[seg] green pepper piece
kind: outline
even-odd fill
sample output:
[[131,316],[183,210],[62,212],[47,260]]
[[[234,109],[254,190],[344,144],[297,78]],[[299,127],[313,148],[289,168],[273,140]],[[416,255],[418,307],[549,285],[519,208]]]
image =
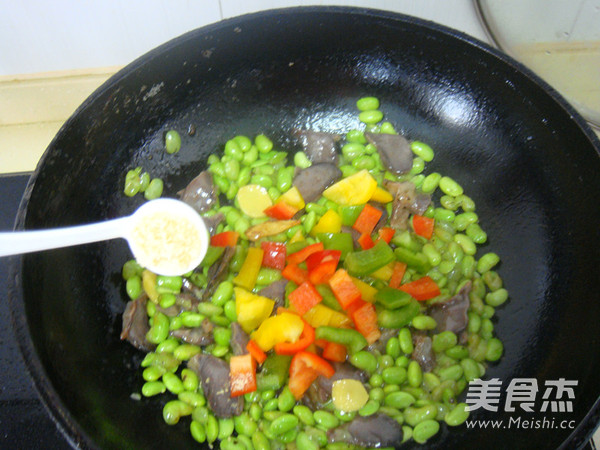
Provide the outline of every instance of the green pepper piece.
[[317,236],[318,240],[323,243],[324,249],[329,250],[339,250],[342,252],[341,255],[340,260],[345,260],[346,256],[350,253],[354,251],[354,245],[351,233],[343,233],[318,233]]
[[420,253],[414,253],[406,248],[398,247],[394,251],[396,258],[398,261],[406,263],[408,267],[412,268],[423,274],[427,273],[431,267],[427,258],[424,254]]
[[384,287],[375,294],[375,300],[387,309],[396,309],[400,307],[404,306],[410,303],[413,298],[407,293],[403,291],[389,287]]
[[342,311],[341,306],[330,288],[327,284],[317,284],[315,287],[316,289],[322,297],[321,303],[326,306],[336,311]]
[[291,360],[291,356],[272,354],[266,359],[262,365],[261,371],[257,375],[257,388],[259,391],[272,390],[277,390],[284,386],[287,381]]
[[352,226],[356,221],[361,212],[365,205],[357,205],[355,206],[344,206],[340,208],[340,214],[342,221],[342,225],[347,226]]
[[357,331],[352,329],[339,328],[328,326],[322,326],[315,329],[315,339],[323,339],[332,342],[338,343],[346,346],[350,354],[353,354],[361,350],[366,347],[368,343],[364,336]]
[[393,310],[377,307],[378,326],[385,328],[401,328],[411,323],[411,320],[420,313],[420,306],[417,300],[412,299],[409,303],[397,309]]
[[215,263],[222,254],[225,248],[223,247],[209,246],[207,250],[206,254],[201,264],[204,267],[208,267]]
[[385,241],[379,240],[373,247],[367,250],[359,251],[350,253],[346,258],[344,265],[346,269],[351,274],[355,276],[363,276],[368,275],[389,263],[395,260],[394,252]]

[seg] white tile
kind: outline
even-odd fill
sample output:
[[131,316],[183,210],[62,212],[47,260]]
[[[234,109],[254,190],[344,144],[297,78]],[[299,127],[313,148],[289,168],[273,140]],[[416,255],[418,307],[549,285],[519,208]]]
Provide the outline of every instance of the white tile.
[[220,20],[221,16],[218,0],[93,0],[89,1],[69,0],[32,0],[22,1],[0,0],[0,75],[43,72],[69,69],[124,65],[151,49],[171,39],[197,27]]

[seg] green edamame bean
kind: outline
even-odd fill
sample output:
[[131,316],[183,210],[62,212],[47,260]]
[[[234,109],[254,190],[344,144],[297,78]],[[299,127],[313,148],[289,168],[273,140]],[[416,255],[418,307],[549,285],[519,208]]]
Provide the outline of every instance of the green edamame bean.
[[505,288],[501,288],[493,292],[486,294],[485,301],[489,306],[497,307],[505,303],[508,298],[508,292]]
[[448,426],[458,426],[462,424],[466,421],[469,416],[468,405],[465,403],[458,403],[452,410],[448,412],[444,418],[444,420]]
[[339,424],[339,419],[332,414],[326,411],[322,410],[318,410],[312,413],[316,423],[323,428],[327,430],[333,428],[337,427]]
[[278,410],[286,412],[292,410],[296,402],[296,400],[294,396],[286,385],[278,397]]
[[258,150],[262,153],[266,153],[270,152],[273,148],[273,143],[268,137],[263,134],[260,134],[255,137],[255,141],[254,142]]
[[145,368],[142,375],[143,375],[143,379],[146,381],[155,381],[159,380],[166,371],[167,370],[162,367],[156,366],[152,366]]
[[[374,414],[379,410],[380,406],[379,402],[372,399],[371,399],[367,401],[367,402],[358,412],[359,415],[363,417],[369,416]],[[387,394],[390,395],[392,394]]]
[[349,360],[350,363],[359,369],[367,371],[369,373],[374,373],[377,369],[378,365],[377,358],[371,353],[367,351],[359,351],[352,355]]
[[485,359],[491,362],[497,361],[501,356],[504,350],[502,342],[496,338],[492,338],[487,341],[487,349],[485,355]]
[[468,315],[468,327],[467,329],[469,333],[474,334],[478,332],[480,328],[481,324],[481,317],[477,314],[474,312],[469,312]]
[[346,140],[349,142],[357,142],[363,144],[367,144],[367,141],[365,137],[363,132],[360,130],[358,130],[354,129],[356,130],[351,130],[347,132],[346,136]]
[[387,355],[383,355],[379,356],[378,361],[379,367],[382,371],[385,368],[394,366],[395,361],[394,360],[391,356]]
[[150,182],[148,186],[144,192],[144,196],[146,200],[152,200],[161,197],[163,191],[164,185],[162,180],[158,178],[153,178]]
[[212,297],[212,303],[218,306],[223,306],[226,302],[232,298],[233,294],[233,283],[230,281],[222,281],[216,289]]
[[433,389],[441,384],[441,382],[438,376],[433,373],[429,372],[427,372],[423,374],[423,383],[426,388],[430,391],[434,390]]
[[400,329],[398,337],[400,349],[401,349],[403,353],[408,354],[412,354],[414,347],[412,339],[412,334],[408,328]]
[[156,349],[156,353],[172,353],[180,344],[178,340],[174,338],[169,338],[159,343]]
[[460,233],[456,233],[453,238],[456,243],[460,245],[466,255],[475,255],[477,249],[475,244],[467,235]]
[[173,353],[176,358],[181,361],[186,361],[190,359],[195,355],[201,352],[201,348],[199,346],[190,344],[182,344],[175,349]]
[[421,422],[414,427],[412,435],[413,440],[419,444],[423,444],[433,436],[438,433],[440,426],[438,421],[432,420],[426,420]]
[[[460,200],[450,195],[443,195],[440,199],[440,204],[446,209],[453,211],[457,210],[460,205]],[[440,181],[441,183],[441,178]]]
[[192,406],[180,400],[171,400],[164,405],[163,410],[163,418],[165,422],[169,425],[174,425],[178,423],[181,417],[186,416],[191,414],[193,410]]
[[419,387],[422,382],[422,371],[420,366],[417,361],[411,361],[408,366],[407,371],[407,379],[410,386],[415,387]]
[[166,388],[163,382],[159,381],[147,381],[142,387],[141,392],[143,396],[148,397],[154,396],[160,394],[166,393]]
[[395,392],[400,390],[400,387],[397,385],[392,384],[388,384],[383,387],[383,391],[386,395],[390,393]]
[[[443,176],[439,182],[439,186],[443,193],[447,195],[451,196],[455,198],[463,194],[463,189],[456,181],[451,178],[447,176]],[[455,207],[451,209],[456,209]]]
[[453,347],[446,350],[445,353],[447,356],[453,359],[459,360],[468,357],[469,353],[468,349],[465,347],[461,345],[457,345]]
[[232,333],[230,329],[222,327],[217,327],[213,329],[213,334],[214,340],[217,345],[224,346],[229,346],[229,341],[230,343]]
[[482,274],[481,278],[490,291],[495,291],[501,288],[503,284],[502,280],[498,273],[492,270],[491,270]]
[[438,410],[436,404],[430,404],[418,408],[414,407],[409,407],[404,410],[404,416],[406,423],[413,427],[422,422],[426,420],[433,420],[436,418]]
[[245,435],[251,437],[253,433],[257,430],[258,426],[256,422],[251,418],[247,412],[243,412],[243,413],[239,415],[234,417],[235,431],[240,435]]
[[399,357],[402,350],[399,341],[400,340],[396,337],[391,337],[386,344],[386,354],[390,356],[395,359]]
[[269,400],[264,404],[263,409],[265,411],[274,411],[278,409],[278,400],[277,398],[273,398]]
[[383,370],[381,374],[384,382],[389,385],[401,385],[407,378],[407,370],[401,367],[394,366],[392,367],[388,367]]
[[168,372],[163,375],[162,380],[168,390],[172,393],[176,395],[180,393],[184,390],[183,384],[181,380],[175,373]]
[[230,140],[225,143],[224,155],[228,156],[232,159],[239,161],[243,161],[244,153],[239,144],[233,139]]
[[489,339],[494,336],[493,335],[494,326],[492,322],[487,318],[486,318],[482,320],[480,332],[481,337],[485,339]]
[[457,230],[462,231],[466,230],[469,225],[474,224],[478,221],[478,217],[476,213],[472,212],[464,212],[456,216],[454,221],[454,225]]
[[303,217],[304,220],[303,223],[304,230],[306,234],[309,234],[312,229],[316,223],[317,221],[317,217],[316,213],[312,212],[310,212],[304,216]]
[[215,345],[211,352],[212,355],[219,358],[225,356],[229,351],[229,346],[227,346]]
[[370,96],[368,97],[363,97],[358,100],[357,100],[356,104],[357,108],[361,111],[367,111],[376,110],[379,108],[380,104],[379,99],[375,97]]
[[181,377],[183,386],[186,391],[194,392],[198,389],[199,385],[199,381],[198,377],[195,372],[190,369],[185,368],[181,372]]
[[473,256],[471,255],[465,255],[462,260],[460,264],[461,272],[464,277],[468,279],[472,278],[475,271],[475,260]]
[[348,161],[352,161],[356,158],[362,155],[365,155],[366,149],[364,145],[360,143],[354,142],[350,142],[341,147],[342,154]]
[[206,399],[201,393],[187,391],[183,391],[178,394],[178,399],[190,405],[195,408],[199,406],[204,406],[206,403]]
[[[417,175],[422,173],[425,167],[425,163],[422,158],[416,157],[413,160],[413,164],[411,169],[409,172],[410,175]],[[423,178],[423,182],[424,180],[426,178]]]
[[412,319],[412,323],[413,328],[420,330],[434,330],[437,326],[436,320],[431,317],[426,315],[417,315]]
[[417,189],[420,189],[420,187],[425,178],[425,175],[421,174],[412,177],[410,181],[414,184]]
[[358,170],[352,166],[350,165],[343,165],[339,167],[343,177],[345,178],[350,176],[358,172]]
[[274,435],[279,436],[297,427],[299,422],[299,418],[292,414],[283,414],[272,422],[270,426],[270,430]]
[[159,295],[159,303],[161,307],[161,308],[166,309],[170,308],[172,306],[176,304],[177,299],[175,295],[171,293],[164,293]]
[[223,307],[207,302],[200,302],[197,307],[198,312],[203,315],[210,317],[219,315],[223,314],[224,310]]
[[470,237],[473,242],[477,244],[484,244],[487,240],[487,235],[480,226],[476,223],[471,223],[473,224],[468,225],[465,231],[467,236]]
[[317,450],[320,448],[319,444],[311,439],[308,434],[304,432],[299,432],[296,438],[296,446],[297,450]]
[[414,396],[413,396],[407,392],[401,391],[396,391],[390,393],[385,396],[384,402],[386,406],[390,406],[393,408],[404,409],[415,403],[416,400]]
[[427,243],[422,247],[422,252],[427,258],[430,264],[435,267],[441,263],[442,257],[433,244]]
[[463,374],[463,369],[460,364],[456,364],[451,366],[439,369],[439,376],[441,381],[452,380],[457,381]]
[[[443,208],[434,208],[434,217],[436,225],[440,222],[444,222],[448,224],[452,223],[455,218],[455,214],[453,211]],[[453,233],[455,228],[452,228]],[[424,183],[425,185],[425,180]]]
[[223,311],[227,319],[228,319],[232,322],[236,321],[237,319],[235,300],[230,300],[225,303],[225,304],[223,308]]
[[169,327],[170,323],[169,318],[165,315],[157,311],[153,316],[151,320],[151,326],[149,330],[146,335],[146,339],[150,342],[154,344],[159,344],[167,338],[169,334]]
[[127,294],[131,300],[135,300],[141,295],[142,291],[142,282],[141,277],[136,275],[129,278],[126,282],[126,290]]
[[254,449],[255,450],[269,450],[271,449],[271,445],[269,441],[269,440],[264,433],[258,430],[252,435],[252,442]]
[[407,356],[403,355],[402,355],[396,359],[395,364],[396,366],[400,367],[407,368],[410,361],[410,360]]
[[280,169],[277,174],[276,187],[282,192],[284,192],[291,188],[293,180],[293,173],[286,169]]
[[[425,177],[421,185],[421,189],[423,193],[430,194],[434,192],[438,188],[439,182],[442,177],[440,173],[434,172]],[[448,220],[447,215],[445,215],[443,220]],[[436,210],[444,211],[442,208],[436,208]]]
[[411,144],[411,149],[414,154],[419,157],[423,159],[424,161],[429,162],[433,160],[434,156],[434,152],[432,148],[428,145],[422,142],[418,141],[413,141]]
[[136,260],[132,259],[124,263],[122,270],[122,276],[125,281],[132,277],[136,276],[141,277],[143,269]]
[[205,319],[205,315],[186,311],[181,313],[179,317],[181,320],[182,327],[183,326],[191,328],[199,327]]
[[226,178],[230,180],[231,181],[236,181],[238,178],[240,169],[240,165],[239,161],[235,159],[227,160],[224,164],[224,170]]
[[490,252],[481,256],[481,257],[477,263],[477,271],[481,274],[487,272],[497,265],[500,260],[499,256],[495,253]]
[[203,425],[200,423],[196,421],[192,420],[190,424],[190,432],[193,438],[199,443],[204,443],[206,440],[206,433]]
[[[385,395],[385,394],[382,388],[380,387],[381,385],[374,387],[369,391],[369,397],[370,399],[375,401],[380,402],[384,399]],[[380,377],[381,381],[382,384],[384,382],[383,381],[380,375],[376,375]]]
[[209,414],[204,425],[206,433],[206,438],[209,443],[216,441],[219,431],[219,424],[217,419],[211,414]]
[[375,163],[374,159],[367,155],[362,155],[358,156],[352,160],[352,166],[358,170],[370,170],[374,168],[375,168],[376,163]]
[[477,362],[470,358],[466,358],[461,360],[460,364],[463,369],[463,373],[465,378],[467,382],[469,382],[478,378],[479,378],[480,374],[479,368]]
[[219,429],[217,437],[220,441],[226,440],[228,438],[233,434],[234,428],[234,422],[233,418],[219,418],[218,421]]
[[368,125],[376,124],[383,119],[383,113],[378,110],[363,110],[358,117],[360,121]]
[[436,353],[440,353],[445,351],[453,347],[457,344],[458,340],[456,334],[451,331],[447,330],[433,336],[432,343],[432,348]]
[[313,426],[315,423],[312,410],[304,405],[297,405],[293,407],[293,411],[300,421],[306,425]]
[[298,151],[294,156],[294,163],[297,167],[302,168],[307,168],[311,166],[313,162],[311,162],[303,151]]
[[397,133],[393,125],[389,122],[383,122],[380,127],[380,133],[385,134],[397,134]]
[[[251,172],[251,165],[257,161],[259,155],[259,151],[257,147],[253,145],[247,152],[245,152],[244,156],[241,162],[245,166],[244,169],[248,169],[248,174]],[[244,183],[240,183],[240,187],[248,182]],[[249,175],[248,176],[248,181],[250,177]]]

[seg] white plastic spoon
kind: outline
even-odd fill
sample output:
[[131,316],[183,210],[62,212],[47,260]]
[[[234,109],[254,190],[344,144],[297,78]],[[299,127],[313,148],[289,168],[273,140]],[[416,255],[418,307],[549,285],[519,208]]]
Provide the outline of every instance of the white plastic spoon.
[[7,232],[0,233],[0,257],[5,256],[65,247],[119,238],[126,239],[132,252],[139,264],[153,272],[162,275],[179,275],[189,272],[199,265],[206,253],[209,243],[209,233],[200,215],[190,206],[178,200],[165,198],[150,201],[142,205],[130,216],[92,224],[46,230]]

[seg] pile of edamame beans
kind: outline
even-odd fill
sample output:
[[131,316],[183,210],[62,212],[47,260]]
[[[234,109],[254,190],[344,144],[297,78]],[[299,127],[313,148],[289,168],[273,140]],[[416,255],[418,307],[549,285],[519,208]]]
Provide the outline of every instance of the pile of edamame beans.
[[[433,148],[422,142],[412,142],[413,166],[409,173],[399,177],[386,171],[374,145],[367,143],[363,132],[396,133],[392,124],[384,120],[378,98],[366,97],[356,101],[361,128],[347,131],[342,142],[339,166],[344,178],[366,169],[381,187],[385,180],[413,182],[418,192],[432,195],[433,201],[423,216],[435,219],[434,236],[428,240],[409,230],[396,232],[391,242],[392,247],[406,249],[427,263],[425,273],[408,266],[402,282],[408,282],[427,275],[437,283],[441,292],[440,296],[422,303],[420,312],[388,340],[383,351],[364,349],[348,356],[348,362],[368,374],[367,389],[370,398],[360,410],[349,413],[337,410],[331,401],[315,412],[295,398],[288,388],[260,390],[246,394],[244,411],[235,418],[218,418],[211,412],[196,373],[186,367],[186,361],[202,351],[226,360],[230,357],[231,323],[237,320],[232,280],[243,264],[250,242],[243,237],[246,229],[269,219],[247,217],[234,200],[240,187],[250,184],[262,186],[274,202],[293,185],[294,170],[312,165],[304,151],[295,152],[288,165],[288,152],[278,149],[267,136],[260,134],[253,138],[237,136],[226,142],[221,157],[214,154],[208,158],[208,167],[220,194],[220,201],[206,216],[223,213],[225,219],[215,232],[237,231],[241,237],[230,265],[228,277],[220,284],[209,302],[200,303],[196,311],[186,311],[175,317],[167,317],[156,309],[173,305],[185,278],[201,289],[205,287],[210,264],[205,262],[195,271],[182,277],[151,277],[134,261],[129,261],[122,267],[128,295],[133,300],[146,291],[158,288],[161,294],[146,305],[150,328],[148,339],[158,346],[142,360],[142,398],[156,397],[163,405],[163,418],[168,425],[187,426],[196,442],[218,445],[224,450],[296,448],[300,450],[354,448],[348,443],[328,443],[327,431],[360,416],[366,417],[379,412],[394,418],[403,428],[403,440],[424,443],[438,433],[440,426],[459,427],[469,416],[461,396],[470,381],[484,377],[488,363],[497,361],[503,353],[503,343],[494,336],[494,317],[497,308],[507,301],[509,295],[496,269],[501,260],[496,253],[479,251],[477,246],[487,243],[487,235],[480,224],[475,203],[455,180],[438,172],[427,172],[426,164],[434,159]],[[435,332],[437,324],[427,312],[427,307],[454,297],[466,283],[470,283],[467,335],[462,339],[451,331]],[[286,243],[300,232],[310,244],[317,240],[308,233],[329,209],[339,211],[340,206],[322,197],[313,203],[308,203],[298,225],[266,239]],[[185,343],[168,333],[182,327],[199,327],[206,317],[214,324],[214,343],[202,347]],[[125,193],[130,196],[143,191],[148,199],[162,194],[162,182],[151,179],[138,167],[127,174]],[[425,373],[414,358],[414,333],[427,333],[432,339],[436,367]],[[254,292],[282,278],[281,271],[261,267]],[[168,131],[165,143],[169,155],[178,152],[182,141],[176,131]],[[385,281],[364,276],[363,280],[378,290],[388,285]]]

